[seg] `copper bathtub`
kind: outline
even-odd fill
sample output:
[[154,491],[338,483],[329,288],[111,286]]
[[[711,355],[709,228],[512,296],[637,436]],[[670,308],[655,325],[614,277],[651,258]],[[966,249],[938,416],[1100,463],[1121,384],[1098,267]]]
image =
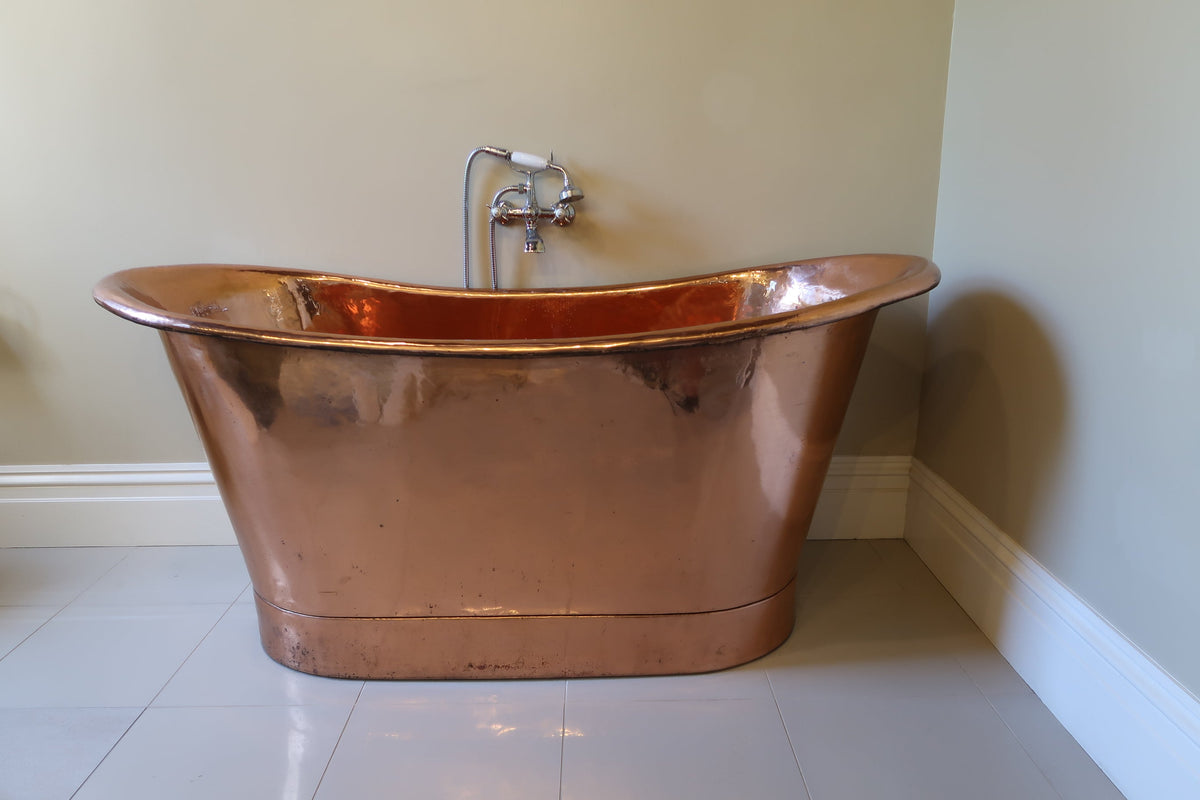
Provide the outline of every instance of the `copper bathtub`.
[[312,674],[362,678],[471,678],[630,675],[711,671],[751,660],[778,646],[791,633],[797,560],[878,308],[933,288],[939,272],[928,260],[907,256],[867,255],[814,260],[656,283],[547,291],[469,291],[423,287],[312,272],[228,265],[191,265],[134,269],[111,275],[94,290],[98,303],[126,319],[158,328],[211,464],[252,578],[264,649],[281,664]]

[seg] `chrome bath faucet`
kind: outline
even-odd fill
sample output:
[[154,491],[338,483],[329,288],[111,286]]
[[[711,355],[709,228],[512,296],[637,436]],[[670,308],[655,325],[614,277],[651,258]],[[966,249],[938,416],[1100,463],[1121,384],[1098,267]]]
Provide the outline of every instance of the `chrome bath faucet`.
[[[549,159],[531,154],[486,146],[474,149],[468,157],[464,177],[464,288],[470,288],[469,178],[472,161],[477,155],[486,154],[506,160],[514,171],[525,176],[523,182],[502,188],[494,195],[489,207],[492,289],[499,289],[495,244],[495,224],[507,225],[523,221],[525,228],[524,253],[544,253],[544,242],[537,229],[539,220],[548,220],[561,227],[572,223],[576,213],[574,204],[585,196],[573,183],[565,168]],[[548,207],[539,206],[534,176],[545,171],[556,171],[562,176],[563,186],[557,201]],[[524,205],[517,205],[504,198],[510,195],[524,195]]]

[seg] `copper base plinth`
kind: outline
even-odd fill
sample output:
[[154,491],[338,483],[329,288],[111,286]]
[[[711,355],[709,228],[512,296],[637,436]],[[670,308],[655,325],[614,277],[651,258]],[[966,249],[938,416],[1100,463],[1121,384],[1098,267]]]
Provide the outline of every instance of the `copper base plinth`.
[[564,678],[698,673],[728,668],[763,656],[787,640],[794,622],[794,580],[777,593],[758,602],[736,608],[709,612],[642,615],[551,615],[543,616],[358,618],[309,616],[283,610],[255,596],[263,646],[269,657],[290,668],[315,675],[361,679],[465,679]]

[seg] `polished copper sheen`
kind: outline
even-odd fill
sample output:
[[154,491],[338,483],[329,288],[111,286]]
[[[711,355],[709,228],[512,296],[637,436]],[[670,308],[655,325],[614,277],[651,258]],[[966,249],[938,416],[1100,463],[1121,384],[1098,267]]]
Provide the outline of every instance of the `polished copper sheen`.
[[255,590],[263,646],[273,659],[305,673],[360,678],[486,678],[654,674],[710,671],[751,660],[778,646],[791,632],[796,564],[878,307],[932,289],[939,272],[924,258],[865,255],[807,261],[658,283],[545,291],[472,291],[422,287],[327,274],[245,266],[193,265],[134,269],[111,275],[94,290],[98,303],[131,321],[159,328],[241,545]]

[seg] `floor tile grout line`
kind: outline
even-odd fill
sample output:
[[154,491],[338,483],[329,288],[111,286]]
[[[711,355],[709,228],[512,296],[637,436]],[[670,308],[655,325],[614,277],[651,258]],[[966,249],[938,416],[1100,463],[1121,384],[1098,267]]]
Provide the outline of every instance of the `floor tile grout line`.
[[[176,677],[191,658],[208,638],[220,623],[229,613],[237,602],[236,596],[213,623],[210,627],[182,660],[158,689],[146,705],[147,709],[154,704],[166,688]],[[190,606],[203,605],[212,605],[214,604],[192,603],[180,605]]]
[[1064,798],[1063,794],[1057,788],[1021,737],[995,705],[991,696],[981,690],[983,696],[989,707],[1005,727],[1021,749],[1033,764],[1056,796]]
[[65,606],[56,611],[38,625],[24,637],[7,651],[0,655],[0,662],[16,652],[16,650],[27,642],[32,637],[53,620],[65,609]]
[[60,609],[59,613],[72,604],[88,591],[93,588],[132,555],[132,553],[136,548],[131,547],[129,548],[122,548],[128,550],[123,555],[106,570],[85,586],[78,592]]
[[[54,620],[85,593],[99,582],[128,558],[131,553],[127,552],[106,570],[68,599],[49,617],[40,624],[19,642],[6,652],[0,656],[0,662],[11,655],[44,627]],[[31,608],[37,606],[4,606],[8,607],[16,607]],[[54,603],[45,605],[53,607]]]
[[96,772],[112,753],[120,744],[145,713],[149,706],[143,706],[141,710],[102,757],[90,771],[88,774],[72,792],[69,798],[74,798],[83,788]]
[[786,720],[779,705],[779,701],[769,671],[764,668],[763,672],[766,678],[772,699],[791,751],[804,788],[809,800],[815,800],[813,795],[807,784],[806,778],[788,728]]
[[335,756],[350,722],[362,694],[365,690],[366,682],[362,681],[359,690],[350,706],[345,720],[324,767],[315,787],[312,796],[312,800],[316,800],[320,788],[327,774],[329,768]]

